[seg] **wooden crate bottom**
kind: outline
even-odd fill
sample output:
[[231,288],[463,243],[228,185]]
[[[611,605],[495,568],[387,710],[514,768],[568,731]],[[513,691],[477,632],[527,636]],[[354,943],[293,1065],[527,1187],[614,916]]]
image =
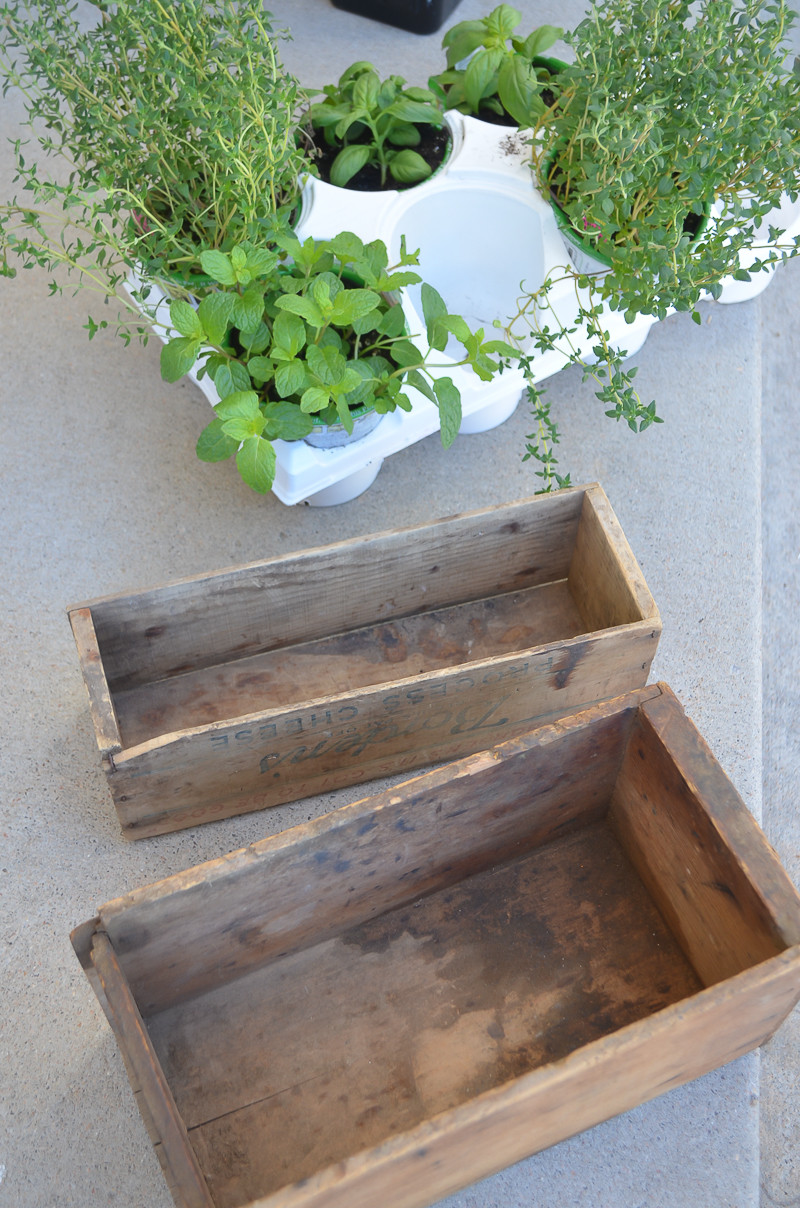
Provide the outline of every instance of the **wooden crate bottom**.
[[607,824],[601,822],[555,841],[511,863],[481,873],[149,1018],[147,1026],[217,1208],[235,1208],[286,1186],[537,1067],[556,1061],[578,1048],[698,991],[702,987]]

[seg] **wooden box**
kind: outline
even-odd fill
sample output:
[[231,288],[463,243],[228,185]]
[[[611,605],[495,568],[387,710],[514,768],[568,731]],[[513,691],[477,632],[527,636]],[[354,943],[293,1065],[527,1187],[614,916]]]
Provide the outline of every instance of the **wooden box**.
[[661,684],[603,703],[110,903],[73,934],[73,943],[109,1016],[176,1202],[182,1208],[417,1208],[740,1055],[767,1038],[800,997],[800,898],[741,800],[671,693]]
[[661,630],[657,609],[603,491],[595,484],[187,580],[137,594],[105,598],[70,610],[101,755],[123,830],[129,836],[147,836],[316,794],[470,753],[528,728],[539,719],[561,715],[645,684]]

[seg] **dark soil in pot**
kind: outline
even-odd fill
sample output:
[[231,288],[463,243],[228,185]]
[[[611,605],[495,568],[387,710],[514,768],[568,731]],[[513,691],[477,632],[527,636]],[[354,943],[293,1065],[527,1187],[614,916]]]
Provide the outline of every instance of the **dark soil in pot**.
[[[420,125],[421,143],[412,148],[430,165],[432,173],[444,162],[450,148],[450,132],[446,126]],[[403,190],[414,187],[425,181],[414,182],[409,184],[398,182],[388,173],[386,183],[381,185],[380,168],[367,163],[348,183],[346,188],[360,191]],[[329,147],[325,145],[323,135],[319,131],[312,156],[320,179],[330,182],[330,168],[342,147]],[[312,130],[312,137],[316,132]]]

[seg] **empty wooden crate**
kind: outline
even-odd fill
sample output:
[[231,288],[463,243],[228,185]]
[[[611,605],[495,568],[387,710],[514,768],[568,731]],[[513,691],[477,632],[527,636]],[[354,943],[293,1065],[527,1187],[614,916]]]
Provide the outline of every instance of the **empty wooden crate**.
[[748,811],[669,690],[660,684],[606,702],[110,903],[72,935],[75,948],[109,1016],[176,1202],[184,1208],[416,1208],[738,1056],[767,1038],[800,997],[800,899]]
[[105,598],[70,610],[104,768],[123,829],[130,837],[146,836],[292,800],[477,751],[548,716],[557,716],[645,684],[661,630],[657,609],[601,487],[589,486],[270,560],[130,595]]

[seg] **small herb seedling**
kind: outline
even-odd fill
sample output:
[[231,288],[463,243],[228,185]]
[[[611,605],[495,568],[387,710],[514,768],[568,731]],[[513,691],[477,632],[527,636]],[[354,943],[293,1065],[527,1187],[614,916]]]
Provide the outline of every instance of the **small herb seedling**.
[[528,127],[546,110],[541,91],[549,85],[551,77],[547,67],[534,65],[533,60],[545,53],[564,32],[558,27],[544,24],[524,38],[513,34],[522,19],[519,11],[503,3],[484,18],[460,22],[446,31],[442,44],[447,53],[447,70],[429,79],[429,87],[440,97],[446,108],[477,116],[488,113],[502,116],[507,113],[519,126]]
[[330,182],[344,188],[360,170],[369,164],[379,169],[381,187],[386,187],[390,179],[404,185],[416,183],[431,175],[432,167],[415,148],[419,146],[422,138],[420,126],[440,127],[444,124],[441,107],[435,95],[426,88],[405,87],[405,80],[395,74],[382,81],[372,64],[360,60],[345,71],[336,85],[328,85],[323,90],[326,99],[310,106],[308,116],[313,130],[321,131],[328,146],[341,148],[331,166]]

